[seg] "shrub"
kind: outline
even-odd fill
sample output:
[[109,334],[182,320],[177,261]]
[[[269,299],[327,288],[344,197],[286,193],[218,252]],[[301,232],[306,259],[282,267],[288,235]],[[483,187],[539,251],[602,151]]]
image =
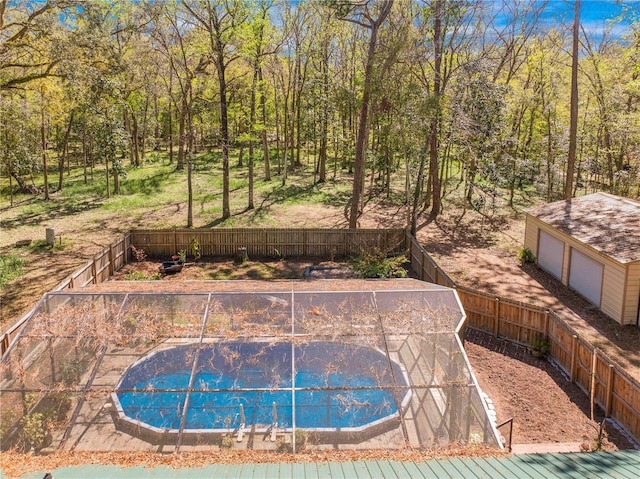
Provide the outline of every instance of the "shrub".
[[4,410],[0,415],[0,441],[5,438],[10,430],[14,425],[18,418],[16,413],[12,410]]
[[26,261],[13,254],[8,255],[0,255],[0,288],[4,287],[8,283],[21,275],[23,271],[23,267]]
[[233,447],[234,440],[232,436],[230,435],[225,435],[222,439],[221,443],[221,447],[224,448],[229,449]]
[[131,249],[134,259],[138,262],[144,262],[147,256],[144,250],[145,249],[140,248],[140,249],[137,248],[133,245],[131,245]]
[[37,451],[45,446],[49,437],[49,432],[45,420],[44,414],[39,412],[26,415],[22,418],[23,436],[25,444],[25,449],[28,450],[32,448]]
[[128,281],[137,281],[156,280],[160,280],[162,276],[159,272],[151,275],[147,275],[139,271],[135,270],[125,274],[124,279]]
[[522,264],[531,263],[535,263],[536,259],[535,255],[533,253],[530,248],[526,247],[527,248],[521,248],[518,253],[518,258]]
[[548,340],[544,335],[540,334],[536,334],[530,339],[529,344],[530,349],[533,355],[537,357],[541,357],[548,353],[550,349],[550,344]]
[[[301,452],[305,450],[307,442],[307,435],[305,431],[300,429],[296,429],[295,436],[296,448],[296,452]],[[279,437],[276,443],[276,451],[280,453],[293,453],[293,444],[287,441],[285,437]]]
[[407,271],[401,266],[409,261],[405,255],[401,255],[389,257],[383,252],[374,252],[372,253],[367,253],[355,259],[353,267],[363,278],[403,278],[407,277]]
[[65,386],[69,387],[73,385],[79,381],[81,376],[84,371],[85,367],[83,361],[74,358],[66,362],[63,363],[60,368],[60,374],[62,382]]
[[197,261],[201,258],[200,242],[196,239],[198,238],[193,237],[190,245],[192,254],[196,262]]

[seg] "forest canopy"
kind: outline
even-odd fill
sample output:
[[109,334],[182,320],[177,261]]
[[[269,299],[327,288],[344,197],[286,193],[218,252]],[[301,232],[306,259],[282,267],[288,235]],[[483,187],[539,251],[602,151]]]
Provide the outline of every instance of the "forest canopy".
[[[640,25],[629,10],[595,28],[580,21],[580,0],[573,0],[564,17],[549,23],[548,2],[537,0],[301,0],[296,2],[276,0],[0,0],[0,178],[4,193],[36,195],[44,200],[65,187],[64,169],[76,168],[102,172],[91,181],[105,181],[105,195],[118,194],[128,168],[140,168],[150,155],[163,154],[178,172],[185,171],[185,197],[190,202],[187,226],[191,226],[192,170],[197,159],[219,162],[221,174],[221,220],[231,217],[230,195],[243,196],[248,209],[254,208],[254,179],[286,185],[291,172],[309,167],[313,186],[347,176],[354,186],[344,208],[351,227],[356,227],[367,195],[395,196],[406,206],[413,231],[424,213],[431,221],[446,208],[446,195],[458,188],[469,207],[477,207],[497,194],[512,204],[515,193],[525,189],[547,201],[586,193],[603,191],[634,198],[640,197]],[[246,170],[247,187],[233,189],[230,178],[232,167]],[[575,107],[571,108],[572,62],[575,58]],[[201,156],[215,150],[219,156]]]

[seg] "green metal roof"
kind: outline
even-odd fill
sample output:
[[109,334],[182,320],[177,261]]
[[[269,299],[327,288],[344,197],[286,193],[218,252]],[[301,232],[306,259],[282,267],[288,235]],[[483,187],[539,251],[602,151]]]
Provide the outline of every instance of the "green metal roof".
[[[376,461],[297,463],[284,463],[214,464],[199,468],[189,468],[177,470],[166,467],[147,468],[92,465],[65,467],[51,471],[55,479],[84,479],[88,478],[111,479],[224,479],[275,479],[284,478],[307,479],[357,479],[361,478],[402,479],[555,479],[636,479],[640,477],[640,450],[565,454],[531,454],[506,456],[498,458],[449,458],[422,462]],[[46,471],[34,471],[23,475],[20,479],[42,479]]]

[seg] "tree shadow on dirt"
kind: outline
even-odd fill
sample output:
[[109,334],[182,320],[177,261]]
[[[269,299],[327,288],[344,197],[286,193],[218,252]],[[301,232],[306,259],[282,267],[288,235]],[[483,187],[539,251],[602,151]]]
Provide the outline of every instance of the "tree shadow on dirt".
[[503,218],[495,219],[490,221],[485,219],[481,220],[474,215],[468,215],[468,218],[456,224],[453,218],[444,216],[440,217],[433,223],[422,222],[418,228],[418,236],[423,228],[438,228],[443,234],[441,241],[430,241],[429,246],[441,251],[449,252],[461,249],[475,249],[492,247],[496,245],[497,241],[495,235],[503,230],[507,222]]
[[0,229],[4,229],[8,230],[22,226],[36,226],[45,222],[75,215],[84,212],[101,208],[103,202],[99,200],[84,201],[71,203],[50,203],[46,209],[41,211],[28,214],[23,214],[7,220],[0,221]]
[[[252,210],[245,210],[245,212],[251,212],[249,216],[252,222],[258,221],[269,214],[273,206],[287,202],[300,203],[302,204],[309,201],[312,197],[322,196],[319,199],[320,204],[331,206],[343,206],[348,200],[350,193],[345,191],[333,191],[322,189],[321,186],[312,184],[304,187],[296,185],[287,185],[283,187],[277,187],[265,195],[259,205]],[[329,217],[333,217],[332,213]]]

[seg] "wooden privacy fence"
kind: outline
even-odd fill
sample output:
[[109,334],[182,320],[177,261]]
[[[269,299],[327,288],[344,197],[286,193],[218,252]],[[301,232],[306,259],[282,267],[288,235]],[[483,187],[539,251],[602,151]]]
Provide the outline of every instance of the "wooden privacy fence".
[[613,418],[631,434],[637,442],[640,441],[640,384],[601,351],[582,338],[554,312],[537,306],[494,296],[467,288],[456,286],[454,281],[444,272],[417,241],[408,234],[407,240],[412,267],[420,279],[456,289],[467,316],[466,326],[479,330],[525,345],[535,336],[542,334],[548,339],[550,346],[549,354],[571,381],[575,383],[601,407],[607,417]]
[[407,253],[413,270],[418,275],[419,279],[425,281],[453,288],[455,288],[455,283],[437,264],[420,244],[414,236],[407,232],[406,235],[406,241],[408,249]]
[[[73,289],[105,281],[130,260],[132,246],[143,249],[147,255],[154,257],[171,256],[185,249],[189,254],[194,237],[198,242],[202,256],[227,256],[236,254],[239,248],[246,248],[248,255],[267,257],[316,256],[342,256],[376,250],[392,253],[407,252],[413,269],[420,279],[456,289],[467,315],[467,326],[522,344],[527,344],[533,336],[542,334],[549,339],[550,355],[574,382],[604,410],[606,416],[614,419],[628,431],[636,440],[640,442],[640,386],[638,382],[596,348],[583,339],[555,313],[534,305],[496,297],[474,290],[457,286],[411,234],[401,229],[382,230],[314,229],[277,229],[223,228],[217,229],[133,230],[97,255],[84,266],[57,286],[54,290]],[[0,348],[2,355],[31,314],[32,310],[0,337]]]
[[[93,284],[97,284],[108,280],[114,273],[125,265],[129,261],[130,253],[130,249],[129,232],[123,238],[111,244],[101,252],[96,255],[81,268],[66,278],[53,289],[53,291],[59,291],[69,289],[81,288]],[[15,323],[11,328],[3,333],[0,339],[0,356],[2,356],[8,348],[13,338],[17,335],[21,328],[37,307],[36,306]]]
[[[175,255],[182,249],[190,254],[193,239],[198,240],[201,256],[231,256],[237,253],[240,247],[245,248],[248,255],[264,257],[322,256],[327,257],[360,254],[377,250],[389,253],[401,253],[405,251],[405,229],[279,229],[257,228],[217,228],[206,229],[133,230],[127,233],[124,237],[110,245],[79,269],[55,287],[54,291],[79,288],[103,282],[131,260],[132,246],[144,250],[145,254],[152,257],[163,257]],[[4,354],[11,342],[34,311],[33,308],[0,337],[0,355]]]
[[385,252],[402,253],[405,249],[405,230],[401,229],[279,229],[257,228],[224,228],[218,229],[133,230],[129,233],[132,246],[143,249],[148,256],[161,257],[174,255],[183,250],[191,255],[191,245],[196,239],[202,256],[228,256],[235,255],[239,248],[246,248],[246,253],[250,256],[259,257],[342,256],[377,250]]

